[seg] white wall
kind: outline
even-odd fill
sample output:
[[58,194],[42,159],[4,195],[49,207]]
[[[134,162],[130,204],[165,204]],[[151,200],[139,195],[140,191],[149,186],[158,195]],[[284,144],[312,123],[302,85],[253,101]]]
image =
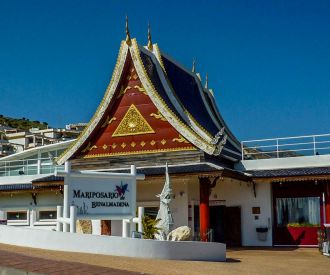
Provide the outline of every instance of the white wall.
[[32,192],[24,193],[2,193],[0,197],[0,211],[4,212],[6,219],[6,211],[27,211],[28,217],[26,221],[8,221],[8,224],[12,225],[23,226],[36,227],[44,229],[54,229],[56,226],[56,220],[52,221],[47,219],[47,221],[38,219],[38,211],[43,210],[56,210],[56,205],[63,205],[63,195],[58,192],[46,191],[48,192],[36,193],[36,199],[37,205],[35,205],[31,195]]
[[[267,183],[258,183],[256,187],[257,196],[255,199],[253,193],[251,184],[228,179],[217,183],[210,196],[210,200],[225,200],[226,206],[240,206],[242,211],[242,244],[245,246],[272,246],[272,238],[271,227],[268,233],[268,240],[265,242],[258,241],[255,228],[259,226],[269,226],[268,219],[272,222],[271,197],[271,186]],[[185,180],[178,178],[171,178],[175,198],[171,201],[171,209],[173,213],[175,227],[183,225],[190,225],[188,222],[188,204],[192,201],[199,201],[199,185],[197,176]],[[30,193],[17,193],[12,195],[0,195],[0,210],[9,209],[27,209],[30,211],[36,211],[41,208],[54,207],[63,204],[63,196],[54,192],[45,192],[37,195],[37,206],[35,206]],[[159,206],[159,201],[156,195],[160,193],[163,187],[164,181],[160,180],[152,182],[139,181],[137,185],[137,206]],[[122,232],[122,221],[112,221],[111,226],[112,236],[121,236]],[[255,220],[251,210],[254,206],[262,208],[259,216],[259,220]],[[99,221],[93,221],[93,234],[100,234],[101,230]],[[35,225],[47,228],[55,228],[55,223],[48,227],[44,223],[43,225]],[[25,226],[31,226],[31,224]]]
[[[251,183],[241,182],[234,180],[228,179],[219,182],[213,189],[209,200],[225,200],[225,206],[241,206],[241,220],[242,242],[242,246],[272,246],[272,229],[271,187],[270,183],[258,183],[256,186],[256,199],[254,196]],[[267,241],[259,241],[257,238],[256,227],[269,227],[267,238]],[[260,215],[256,215],[260,218],[255,221],[255,215],[252,214],[252,207],[260,207],[261,211]]]
[[226,245],[219,243],[192,242],[188,241],[180,242],[150,240],[126,238],[107,236],[99,236],[87,234],[78,234],[41,230],[30,228],[23,228],[0,225],[0,243],[44,249],[72,252],[79,252],[106,255],[134,257],[182,260],[219,261],[226,261]]

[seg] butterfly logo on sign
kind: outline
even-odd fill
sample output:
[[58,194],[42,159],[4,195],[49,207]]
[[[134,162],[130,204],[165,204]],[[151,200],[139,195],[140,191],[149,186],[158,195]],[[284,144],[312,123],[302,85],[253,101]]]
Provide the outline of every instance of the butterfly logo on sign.
[[116,188],[115,192],[117,192],[120,198],[120,200],[124,200],[125,198],[125,196],[124,196],[126,192],[129,192],[128,188],[128,184],[123,184],[122,181],[120,186],[116,185]]

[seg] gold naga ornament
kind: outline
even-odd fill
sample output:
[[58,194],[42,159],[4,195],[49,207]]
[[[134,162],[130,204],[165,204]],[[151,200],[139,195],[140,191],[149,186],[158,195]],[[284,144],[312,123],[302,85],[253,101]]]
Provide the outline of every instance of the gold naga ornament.
[[95,145],[92,145],[91,142],[88,142],[87,146],[80,152],[85,153],[88,151],[92,151],[91,150],[99,148]]
[[159,111],[156,113],[151,113],[150,116],[156,118],[154,119],[158,119],[162,121],[167,121],[167,120]]
[[184,143],[189,143],[183,136],[179,134],[179,137],[177,138],[173,138],[172,140],[173,142]]

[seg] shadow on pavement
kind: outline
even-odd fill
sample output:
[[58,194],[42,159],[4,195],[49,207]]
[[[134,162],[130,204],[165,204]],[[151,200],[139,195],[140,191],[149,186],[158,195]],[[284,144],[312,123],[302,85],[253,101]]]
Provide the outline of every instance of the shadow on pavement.
[[226,262],[229,263],[238,263],[242,261],[237,259],[231,258],[226,258]]

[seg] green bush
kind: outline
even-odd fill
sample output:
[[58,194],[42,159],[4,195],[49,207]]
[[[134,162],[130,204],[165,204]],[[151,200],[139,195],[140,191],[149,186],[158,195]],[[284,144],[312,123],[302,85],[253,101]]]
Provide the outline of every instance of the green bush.
[[153,239],[155,238],[155,234],[158,234],[160,229],[160,228],[157,227],[158,222],[159,224],[160,219],[153,219],[146,215],[147,216],[144,216],[142,220],[143,230],[143,235],[145,239]]

